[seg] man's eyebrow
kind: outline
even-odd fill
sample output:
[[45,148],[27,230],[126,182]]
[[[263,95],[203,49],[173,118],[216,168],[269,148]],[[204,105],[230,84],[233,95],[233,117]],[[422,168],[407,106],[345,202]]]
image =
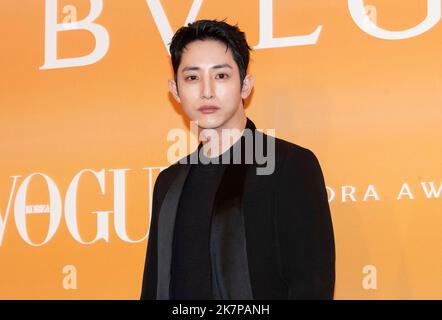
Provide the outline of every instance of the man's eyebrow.
[[187,66],[183,68],[182,71],[182,72],[189,71],[199,70],[201,68],[197,67],[195,67]]
[[[223,63],[225,64],[216,65],[210,68],[213,69],[227,68],[234,69],[228,63]],[[200,70],[200,68],[195,66],[187,66],[182,69],[182,72],[191,71],[195,71]]]
[[215,68],[214,69],[224,68],[226,67],[232,69],[232,68],[229,64],[225,63],[224,64],[216,65],[211,68]]

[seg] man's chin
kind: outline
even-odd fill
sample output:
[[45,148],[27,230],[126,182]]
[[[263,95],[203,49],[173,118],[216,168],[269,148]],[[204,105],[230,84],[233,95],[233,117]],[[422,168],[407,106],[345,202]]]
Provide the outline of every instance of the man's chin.
[[223,122],[222,119],[218,118],[216,119],[198,119],[198,127],[201,129],[215,129],[221,126]]

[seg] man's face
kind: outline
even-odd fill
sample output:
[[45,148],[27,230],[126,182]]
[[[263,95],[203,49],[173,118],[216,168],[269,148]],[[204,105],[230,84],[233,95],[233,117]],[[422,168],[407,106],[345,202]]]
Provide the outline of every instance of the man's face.
[[[239,69],[232,55],[230,48],[226,51],[226,45],[222,42],[211,40],[196,40],[187,45],[182,54],[182,58],[177,73],[177,83],[169,79],[169,89],[176,99],[182,106],[185,113],[191,121],[198,121],[198,126],[205,129],[230,128],[239,128],[244,122],[245,116],[243,108],[242,99],[246,99],[250,93],[253,85],[253,77],[249,74],[244,81],[243,87],[241,89]],[[214,109],[202,110],[203,106],[210,107],[215,107]]]

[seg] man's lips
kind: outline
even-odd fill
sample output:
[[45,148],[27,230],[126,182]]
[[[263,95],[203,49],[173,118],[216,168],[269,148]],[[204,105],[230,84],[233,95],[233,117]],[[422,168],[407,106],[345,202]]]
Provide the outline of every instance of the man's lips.
[[215,106],[203,106],[199,108],[198,107],[198,111],[200,111],[202,113],[207,114],[211,113],[216,112],[219,108]]

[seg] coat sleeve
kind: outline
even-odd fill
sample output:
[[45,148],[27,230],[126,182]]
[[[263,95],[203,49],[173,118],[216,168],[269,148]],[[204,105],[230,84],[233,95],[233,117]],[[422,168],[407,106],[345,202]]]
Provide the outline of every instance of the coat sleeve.
[[159,184],[161,173],[156,180],[153,193],[152,210],[147,249],[144,268],[142,284],[140,300],[156,300],[157,290],[157,244],[159,204]]
[[282,275],[286,282],[289,290],[289,299],[333,299],[335,278],[335,249],[333,229],[331,216],[324,179],[320,165],[314,153],[307,148],[291,150],[284,161],[277,189],[275,218],[279,244],[279,250]]

